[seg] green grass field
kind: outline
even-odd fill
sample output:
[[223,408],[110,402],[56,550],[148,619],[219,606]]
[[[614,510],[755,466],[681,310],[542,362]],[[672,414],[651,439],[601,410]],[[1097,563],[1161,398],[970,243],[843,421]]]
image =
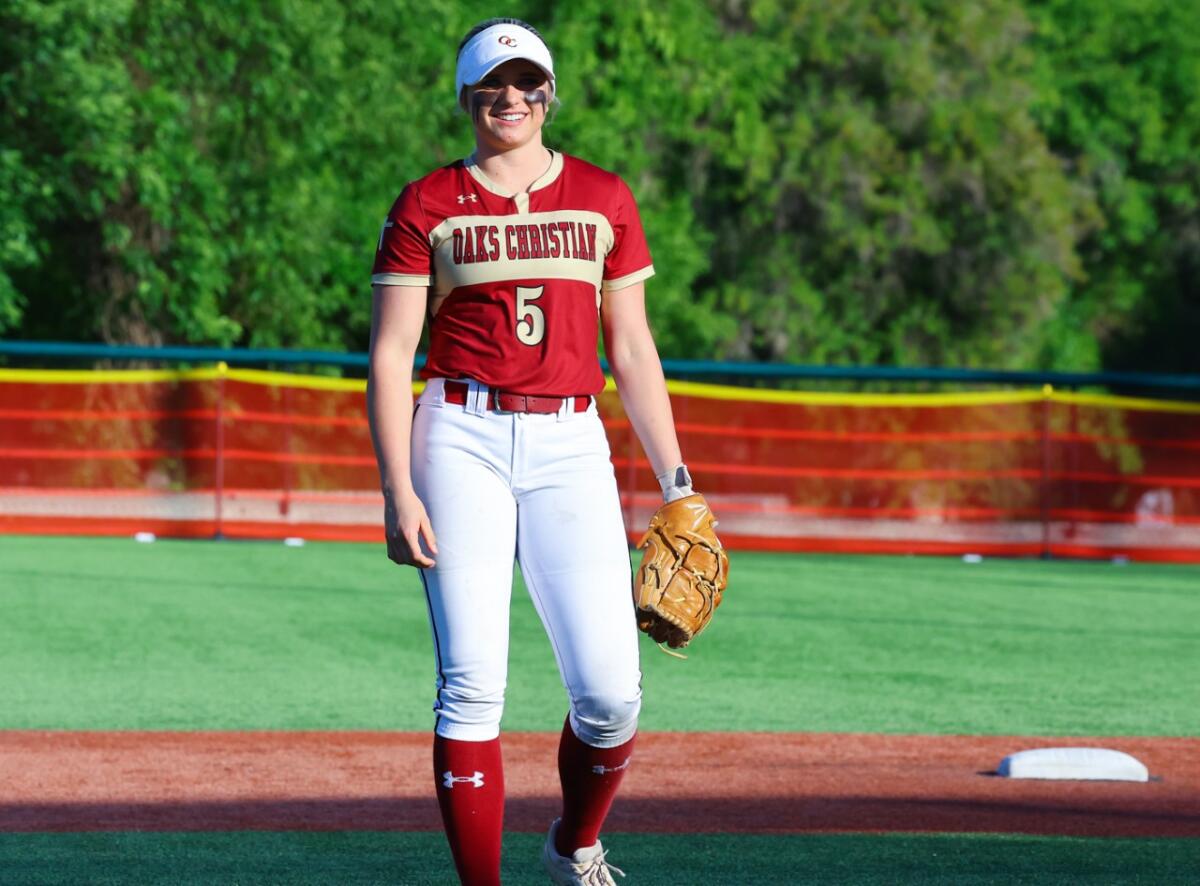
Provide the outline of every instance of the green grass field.
[[[1200,733],[1200,568],[1063,562],[735,554],[726,602],[685,663],[644,644],[644,729],[1080,735],[1195,735]],[[276,544],[0,537],[0,671],[4,676],[0,729],[206,729],[429,730],[434,671],[423,596],[415,573],[390,565],[378,546],[325,544],[295,549]],[[1200,867],[1200,841],[1061,839],[990,835],[610,835],[605,840],[634,883],[675,884],[673,858],[708,871],[713,883],[979,884],[986,883],[1187,883]],[[311,833],[0,834],[0,883],[234,884],[445,883],[450,874],[441,834]],[[548,644],[519,581],[514,596],[513,641],[506,729],[558,731],[566,705]],[[539,836],[508,834],[506,884],[541,883],[529,873]]]
[[[662,654],[644,641],[645,729],[829,731],[959,734],[1200,735],[1200,567],[991,560],[972,565],[956,559],[734,554],[726,602],[685,663]],[[0,671],[8,677],[0,729],[430,729],[434,670],[424,599],[416,574],[390,564],[376,545],[322,544],[296,549],[267,544],[0,537]],[[566,703],[547,640],[519,580],[514,591],[512,656],[505,727],[513,730],[557,731]]]
[[[1108,840],[985,835],[807,835],[801,836],[719,835],[682,836],[607,834],[605,842],[628,875],[628,883],[658,886],[701,886],[669,871],[705,871],[703,886],[734,886],[768,884],[854,884],[858,886],[973,886],[977,884],[1054,884],[1058,886],[1129,884],[1164,886],[1194,882],[1187,877],[1200,863],[1198,840]],[[245,833],[0,835],[0,868],[6,884],[177,886],[181,883],[232,886],[339,886],[343,884],[398,884],[405,886],[447,886],[453,879],[441,833]],[[544,878],[530,871],[543,837],[511,833],[505,838],[503,875],[506,886],[545,886]]]

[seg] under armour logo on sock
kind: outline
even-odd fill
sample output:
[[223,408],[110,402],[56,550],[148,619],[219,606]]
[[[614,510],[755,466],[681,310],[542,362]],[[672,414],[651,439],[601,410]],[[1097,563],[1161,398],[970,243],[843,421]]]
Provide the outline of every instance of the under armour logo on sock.
[[452,789],[456,783],[470,783],[476,788],[480,788],[484,786],[484,775],[481,771],[476,771],[470,776],[456,776],[450,771],[445,771],[442,776],[444,788]]
[[601,775],[620,771],[626,769],[630,765],[631,757],[627,757],[622,763],[614,767],[606,767],[602,765],[594,765],[591,770],[594,774]]

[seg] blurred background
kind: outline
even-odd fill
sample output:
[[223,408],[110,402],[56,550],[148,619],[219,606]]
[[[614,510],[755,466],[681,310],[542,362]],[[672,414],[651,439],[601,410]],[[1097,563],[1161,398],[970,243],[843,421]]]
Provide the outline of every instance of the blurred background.
[[[380,502],[363,401],[373,251],[385,213],[405,183],[473,151],[471,127],[452,94],[456,46],[471,25],[504,11],[540,28],[555,54],[562,109],[546,130],[547,143],[622,174],[638,197],[658,273],[648,286],[649,314],[664,358],[682,447],[735,548],[1200,559],[1200,94],[1200,1],[781,2],[722,0],[531,2],[259,2],[8,2],[0,17],[0,531],[377,540]],[[632,538],[659,502],[659,489],[613,391],[599,398]]]
[[[471,128],[453,96],[455,47],[472,24],[502,14],[536,25],[554,52],[562,105],[545,141],[622,175],[638,199],[657,270],[646,291],[683,451],[733,556],[728,600],[686,664],[644,646],[647,732],[784,733],[783,749],[815,731],[819,757],[776,757],[742,745],[754,774],[721,763],[694,792],[635,765],[632,800],[612,856],[643,882],[677,882],[685,865],[702,866],[712,883],[1194,883],[1200,857],[1200,696],[1200,105],[1200,0],[260,0],[0,0],[0,675],[0,882],[7,883],[446,883],[452,876],[424,773],[402,790],[396,764],[338,742],[350,731],[428,732],[436,664],[421,581],[384,558],[379,482],[364,410],[371,264],[382,221],[404,184],[473,150]],[[1001,744],[949,755],[915,742],[928,735],[1071,737],[1147,755],[1155,783],[1016,791],[989,773]],[[527,594],[515,594],[505,727],[542,741],[549,775],[564,702],[551,648]],[[638,539],[662,494],[612,387],[598,397],[630,539]],[[530,883],[539,842],[518,814],[507,819],[505,883]],[[655,833],[705,806],[745,816],[742,834]],[[262,732],[309,731],[312,753],[266,758]],[[865,762],[912,761],[909,786],[891,791]],[[557,790],[547,782],[515,808],[552,816]],[[760,822],[780,809],[808,817],[796,832]],[[188,757],[176,731],[216,737]],[[829,834],[832,822],[906,833]],[[865,739],[909,735],[903,753]],[[918,835],[932,815],[956,834]],[[775,793],[751,792],[765,772]]]
[[490,2],[319,0],[7,2],[0,13],[0,333],[7,339],[365,350],[369,320],[369,269],[380,222],[405,182],[471,151],[471,133],[452,96],[455,47],[469,26],[498,12],[523,17],[542,31],[555,55],[563,105],[546,142],[623,174],[640,202],[658,273],[647,294],[663,356],[789,362],[1195,372],[1200,359],[1200,6],[1193,0],[976,0],[972,2],[741,0]]

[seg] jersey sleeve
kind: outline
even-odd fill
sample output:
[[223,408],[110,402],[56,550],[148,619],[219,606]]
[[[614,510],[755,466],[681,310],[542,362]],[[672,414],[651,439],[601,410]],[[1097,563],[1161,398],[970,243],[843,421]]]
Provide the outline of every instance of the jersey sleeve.
[[618,179],[618,194],[611,220],[613,231],[613,246],[605,258],[602,287],[606,291],[619,290],[643,281],[654,275],[654,270],[636,202],[631,191],[624,181]]
[[432,250],[417,187],[410,182],[395,201],[381,230],[374,262],[371,280],[372,284],[411,286],[430,286],[433,281]]

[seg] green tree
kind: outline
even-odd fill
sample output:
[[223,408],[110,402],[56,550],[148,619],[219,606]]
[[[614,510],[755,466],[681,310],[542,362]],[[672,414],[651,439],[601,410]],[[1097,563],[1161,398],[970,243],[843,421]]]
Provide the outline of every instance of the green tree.
[[1040,0],[1031,4],[1039,73],[1034,113],[1056,154],[1061,157],[1077,187],[1086,191],[1099,207],[1099,217],[1078,244],[1086,276],[1060,310],[1044,347],[1067,355],[1067,365],[1103,362],[1118,368],[1200,371],[1200,359],[1195,344],[1200,335],[1200,119],[1200,3],[1163,0],[1120,0],[1103,5],[1077,0]]
[[716,292],[719,311],[738,318],[738,334],[720,349],[727,356],[822,362],[1028,366],[1036,353],[1039,334],[1081,272],[1073,246],[1083,206],[1027,111],[1031,57],[1026,45],[1028,26],[1017,4],[998,0],[967,5],[909,1],[884,6],[867,2],[729,4],[722,16],[711,93],[704,103],[705,146],[711,158],[701,172],[701,223],[714,233],[713,267],[702,283]]
[[[1200,32],[1194,1],[1128,0],[1100,7],[1077,0],[905,0],[883,5],[865,0],[667,0],[635,2],[522,0],[510,11],[540,26],[556,55],[563,105],[546,141],[623,174],[638,197],[659,275],[648,285],[649,310],[664,355],[800,361],[1091,368],[1102,364],[1194,369],[1200,237],[1197,209],[1200,103]],[[362,349],[367,341],[371,249],[387,206],[407,181],[471,151],[470,125],[453,103],[453,50],[465,29],[495,12],[485,2],[322,0],[147,0],[10,0],[0,13],[0,330],[23,337]]]
[[107,208],[120,202],[129,164],[126,148],[133,126],[129,73],[119,59],[120,34],[132,4],[118,0],[85,4],[44,3],[14,0],[0,11],[0,184],[0,332],[25,320],[25,331],[82,329],[92,332],[83,303],[85,282],[74,277],[78,267],[88,262],[82,253],[103,250],[101,219]]
[[6,198],[0,220],[0,321],[29,338],[76,338],[138,343],[186,342],[262,346],[363,347],[368,319],[370,250],[390,201],[408,178],[461,152],[449,146],[462,139],[451,101],[453,41],[479,14],[451,3],[234,2],[215,4],[179,0],[39,3],[16,0],[0,17],[5,76],[0,81],[2,140],[0,179]]

